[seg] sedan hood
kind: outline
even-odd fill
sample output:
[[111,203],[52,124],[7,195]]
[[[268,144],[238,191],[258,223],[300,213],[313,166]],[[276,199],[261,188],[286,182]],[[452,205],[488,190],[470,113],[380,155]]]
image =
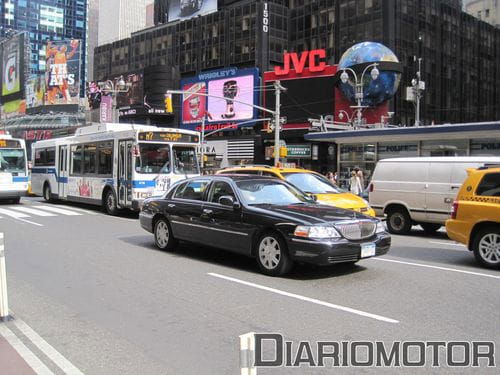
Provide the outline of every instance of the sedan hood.
[[327,205],[315,204],[309,204],[280,205],[267,204],[251,206],[249,208],[257,210],[264,215],[266,213],[278,216],[285,220],[307,225],[310,224],[318,224],[338,221],[358,219],[367,219],[368,217],[353,211],[343,209]]

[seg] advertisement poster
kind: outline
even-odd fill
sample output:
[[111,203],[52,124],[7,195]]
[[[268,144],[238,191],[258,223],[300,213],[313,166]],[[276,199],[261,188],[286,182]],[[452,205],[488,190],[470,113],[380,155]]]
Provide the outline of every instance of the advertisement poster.
[[101,97],[100,106],[100,122],[103,123],[108,123],[113,122],[113,100],[111,95],[106,95],[108,96],[103,96]]
[[22,36],[17,36],[3,43],[2,66],[2,96],[6,96],[18,93],[21,91],[21,76],[22,64],[21,60],[22,48]]
[[[182,111],[182,128],[199,131],[205,112],[207,116],[205,126],[205,131],[237,129],[240,125],[250,127],[254,124],[248,121],[258,118],[258,111],[252,106],[259,104],[260,93],[257,89],[260,83],[259,72],[257,68],[238,69],[232,68],[203,72],[195,76],[181,80],[181,89],[190,92],[183,94]],[[207,93],[208,97],[195,95],[195,93]]]
[[143,73],[131,73],[120,76],[114,77],[113,80],[115,88],[119,86],[118,84],[122,77],[127,86],[124,90],[124,92],[119,92],[116,94],[117,104],[117,108],[122,107],[138,105],[142,105],[144,100],[144,90],[143,88],[144,84]]
[[191,93],[183,95],[183,102],[182,106],[183,110],[182,117],[184,123],[188,124],[197,123],[201,122],[204,114],[205,114],[206,104],[207,98],[204,96],[193,95],[199,93],[206,93],[206,82],[199,82],[192,84],[187,84],[182,86],[182,91],[188,91]]
[[211,13],[217,11],[217,0],[170,0],[169,3],[168,18],[168,22],[176,20],[183,20],[191,18],[200,15]]
[[45,80],[43,76],[32,76],[26,80],[26,104],[28,109],[33,108],[39,107],[44,105],[45,85]]
[[48,41],[46,48],[46,96],[45,105],[78,104],[80,88],[81,44],[79,40],[63,40],[61,41]]
[[216,96],[224,96],[225,100],[209,97],[208,100],[208,111],[212,117],[213,121],[236,120],[245,120],[252,119],[254,110],[253,107],[238,102],[234,102],[235,99],[244,103],[254,104],[254,78],[252,74],[246,76],[236,77],[229,79],[225,79],[210,81],[208,85],[208,94]]

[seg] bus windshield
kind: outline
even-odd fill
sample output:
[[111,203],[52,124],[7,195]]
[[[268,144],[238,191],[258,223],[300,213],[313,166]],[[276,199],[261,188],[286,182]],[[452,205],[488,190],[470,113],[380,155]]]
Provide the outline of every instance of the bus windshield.
[[135,169],[137,173],[150,174],[166,174],[170,173],[170,158],[169,145],[162,143],[139,143],[139,155],[136,156]]
[[24,151],[23,149],[0,149],[0,172],[19,173],[26,173],[26,165]]
[[187,146],[173,146],[174,174],[181,174],[186,175],[199,174],[199,170],[198,165],[195,148]]

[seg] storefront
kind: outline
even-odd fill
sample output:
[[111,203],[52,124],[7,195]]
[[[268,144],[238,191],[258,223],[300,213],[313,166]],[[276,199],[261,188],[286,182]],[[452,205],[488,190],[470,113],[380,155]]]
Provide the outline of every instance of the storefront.
[[324,142],[337,145],[338,149],[337,156],[339,183],[341,187],[348,188],[350,173],[356,167],[363,171],[366,183],[369,182],[377,161],[384,159],[401,157],[436,156],[500,156],[500,122],[491,122],[489,123],[478,123],[402,128],[390,128],[314,133],[310,133],[305,136],[308,141]]

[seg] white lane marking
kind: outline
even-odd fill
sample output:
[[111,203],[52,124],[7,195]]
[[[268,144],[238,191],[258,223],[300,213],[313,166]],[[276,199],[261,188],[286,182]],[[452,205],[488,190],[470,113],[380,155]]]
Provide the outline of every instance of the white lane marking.
[[39,216],[45,217],[56,216],[55,214],[38,210],[36,209],[24,207],[11,207],[11,209],[12,209],[30,214],[34,215]]
[[488,274],[469,271],[451,268],[430,265],[417,263],[401,261],[391,259],[383,258],[371,258],[371,260],[389,262],[402,264],[421,267],[441,270],[453,272],[455,272],[467,274],[478,276],[488,277],[491,278],[500,279],[500,276]]
[[48,211],[58,213],[63,215],[72,216],[81,216],[82,214],[77,212],[71,211],[67,209],[58,208],[50,206],[42,205],[36,207],[39,209],[42,209]]
[[[64,208],[72,211],[80,212],[91,215],[98,215],[100,214],[93,211],[79,208],[71,206],[72,207],[64,206],[63,206]],[[39,204],[35,206],[50,207],[54,207],[44,204]]]
[[432,244],[437,244],[450,246],[454,246],[462,248],[466,248],[466,246],[462,244],[450,242],[438,241],[427,241]]
[[24,321],[20,320],[14,320],[14,324],[25,336],[66,374],[77,375],[83,375],[83,373],[61,354],[48,343],[40,336],[29,326]]
[[316,299],[307,297],[292,293],[287,292],[277,289],[272,288],[249,282],[226,276],[215,273],[208,273],[208,275],[229,281],[270,292],[292,298],[312,303],[330,308],[347,312],[365,317],[374,319],[382,321],[389,323],[399,323],[399,321],[397,320],[374,314],[351,308],[344,306],[338,305]]
[[7,341],[19,354],[34,371],[35,373],[40,374],[49,375],[53,375],[53,372],[34,355],[22,342],[13,332],[4,325],[0,325],[0,335],[4,337]]
[[9,209],[0,208],[0,213],[4,214],[4,215],[12,217],[17,219],[22,218],[29,218],[30,216],[20,212],[8,210]]

